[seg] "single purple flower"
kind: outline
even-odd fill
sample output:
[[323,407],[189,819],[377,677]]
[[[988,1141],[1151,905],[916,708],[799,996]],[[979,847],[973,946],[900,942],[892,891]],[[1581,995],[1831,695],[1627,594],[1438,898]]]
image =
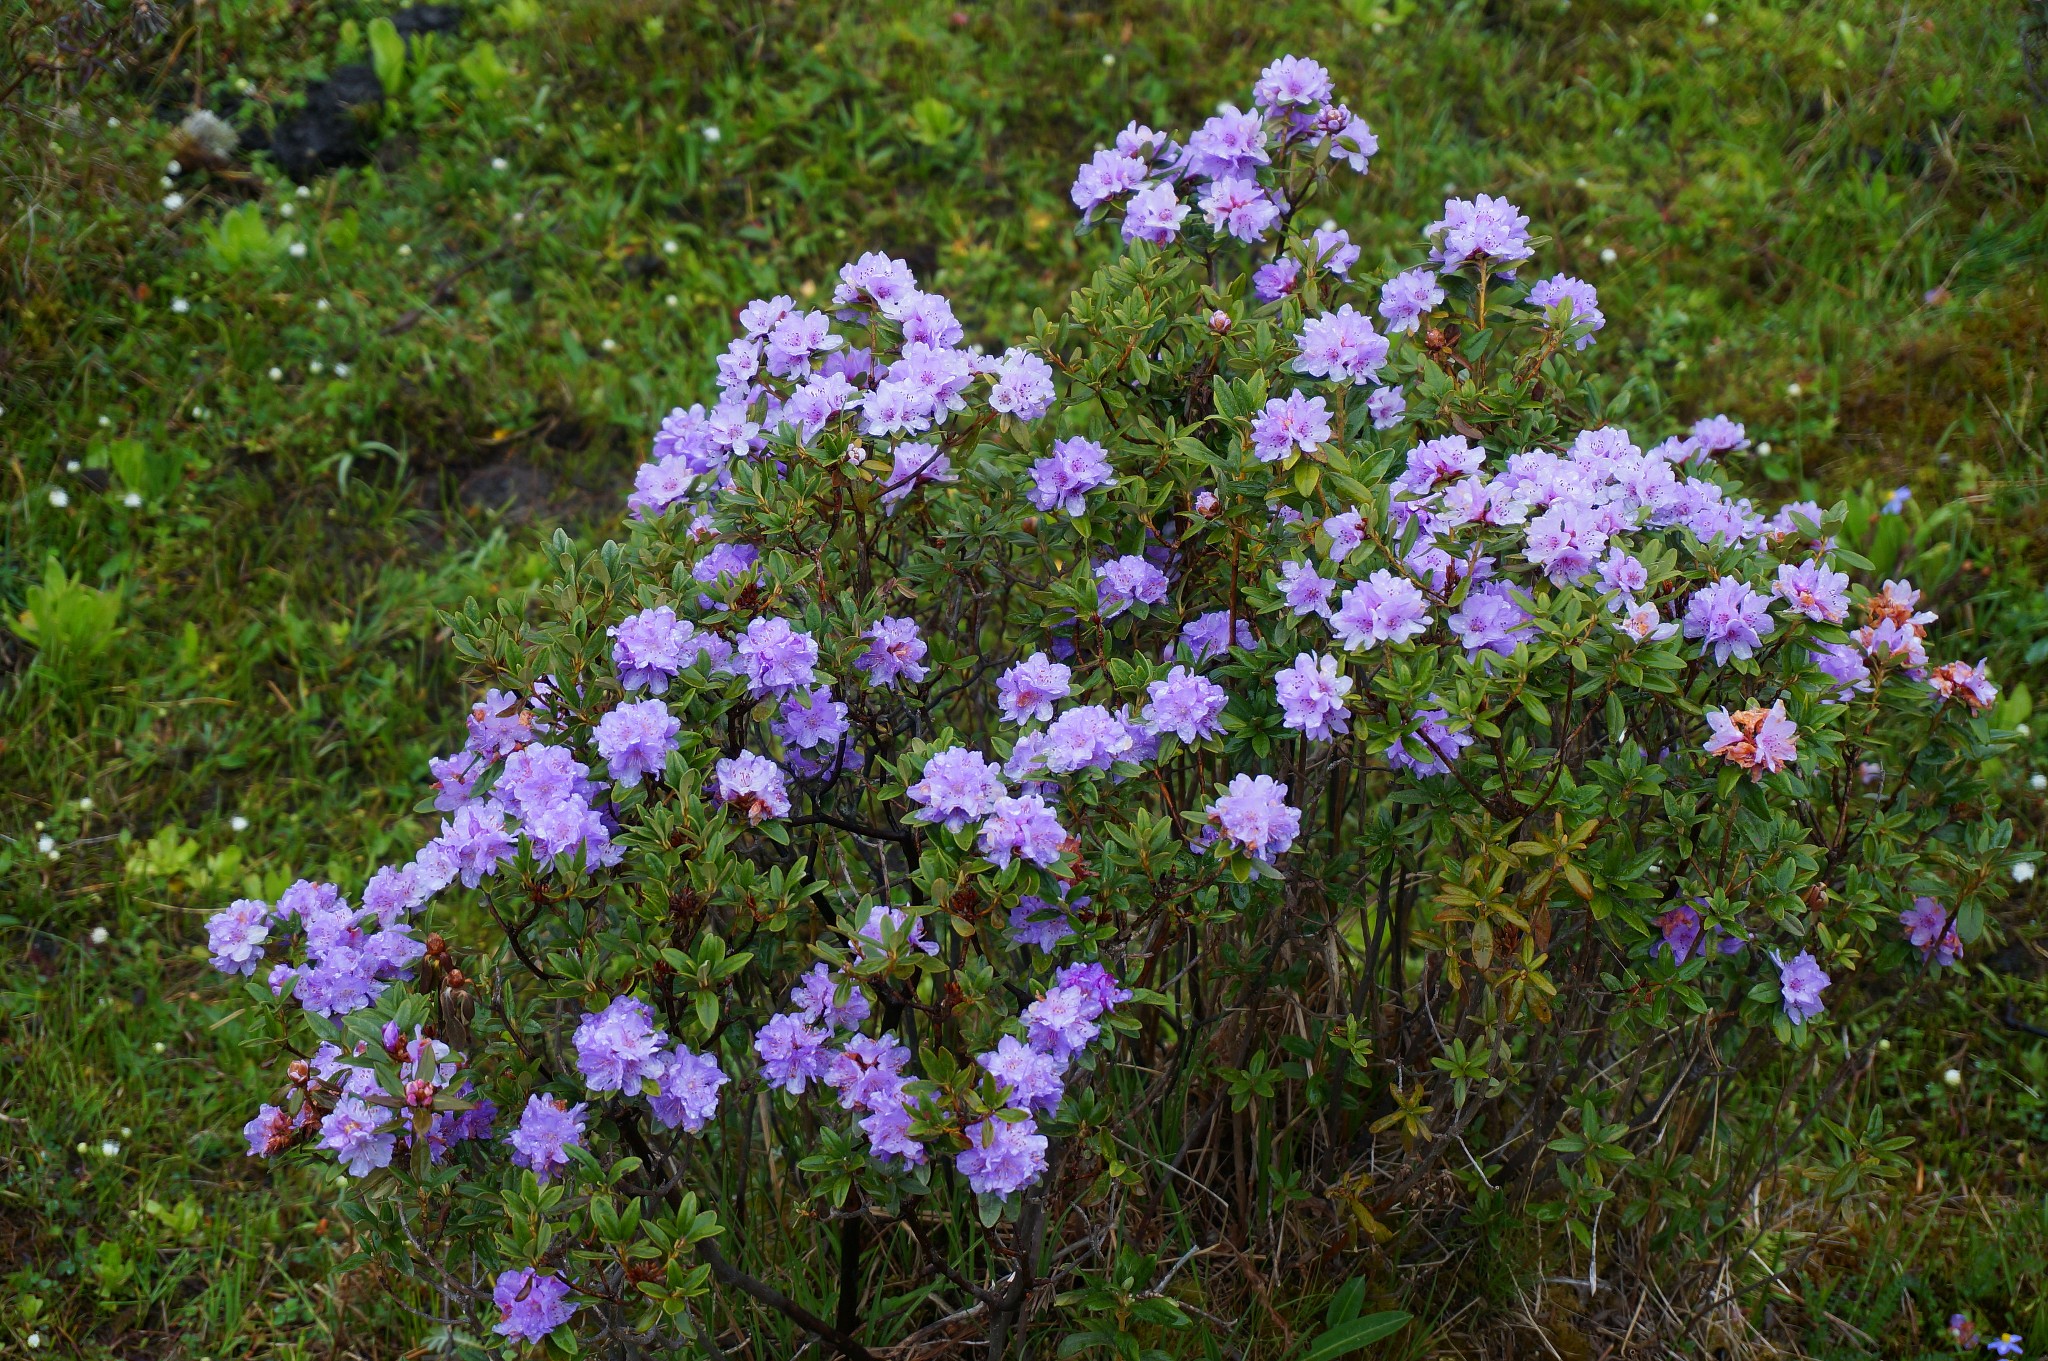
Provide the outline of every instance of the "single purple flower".
[[1795,1025],[1803,1024],[1826,1010],[1819,994],[1831,983],[1830,977],[1822,970],[1810,952],[1803,951],[1789,961],[1781,960],[1774,951],[1771,957],[1780,970],[1780,986],[1783,1008],[1786,1016]]
[[1333,632],[1348,650],[1368,649],[1380,643],[1402,644],[1426,630],[1430,620],[1425,600],[1419,587],[1383,568],[1345,593],[1330,621]]
[[1377,387],[1368,395],[1367,410],[1376,430],[1388,430],[1399,424],[1405,417],[1407,406],[1404,388],[1400,386]]
[[863,633],[872,642],[869,650],[857,659],[855,665],[868,674],[870,684],[893,688],[901,678],[916,683],[925,679],[929,669],[921,664],[928,650],[913,619],[884,616]]
[[1285,803],[1288,786],[1264,774],[1255,776],[1241,773],[1233,777],[1225,792],[1203,811],[1216,835],[1258,859],[1269,861],[1288,850],[1300,832],[1301,812]]
[[1226,176],[1213,181],[1198,195],[1198,204],[1211,228],[1220,234],[1227,234],[1241,241],[1254,242],[1261,240],[1280,216],[1282,210],[1253,179]]
[[1222,733],[1221,717],[1228,700],[1226,692],[1212,681],[1181,666],[1174,666],[1165,679],[1149,682],[1147,688],[1148,700],[1140,716],[1147,732],[1156,737],[1171,732],[1186,744]]
[[650,1098],[650,1107],[657,1123],[664,1128],[681,1128],[690,1133],[697,1133],[716,1115],[720,1088],[730,1081],[713,1054],[694,1052],[679,1044],[670,1053],[657,1079],[660,1090]]
[[1333,579],[1320,577],[1307,562],[1296,560],[1282,564],[1279,588],[1282,598],[1296,616],[1315,614],[1327,618],[1331,610],[1329,599],[1337,583]]
[[628,994],[613,998],[602,1010],[585,1014],[573,1037],[577,1069],[592,1092],[620,1091],[630,1095],[637,1093],[645,1081],[658,1077],[666,1061],[661,1051],[668,1038],[655,1024],[654,1010],[646,1003]]
[[1115,617],[1135,604],[1154,605],[1165,601],[1169,583],[1166,575],[1139,554],[1129,554],[1097,565],[1095,569],[1098,597],[1104,621]]
[[801,977],[790,995],[791,1001],[797,1005],[801,1019],[808,1023],[822,1022],[834,1029],[855,1029],[871,1015],[871,1005],[865,992],[850,978],[836,978],[827,965],[821,962]]
[[388,1128],[394,1118],[388,1110],[370,1105],[353,1095],[341,1096],[321,1122],[319,1147],[333,1151],[344,1169],[353,1177],[367,1177],[371,1171],[390,1166],[396,1143],[396,1134]]
[[1042,722],[1052,719],[1055,702],[1071,694],[1071,667],[1052,661],[1041,650],[1007,670],[997,681],[999,710],[1006,721],[1019,724],[1034,720]]
[[817,644],[809,633],[797,630],[786,619],[761,617],[751,621],[737,647],[736,670],[748,679],[752,695],[783,694],[794,688],[812,684],[819,653]]
[[1108,484],[1116,478],[1105,449],[1095,441],[1076,437],[1055,441],[1050,454],[1036,461],[1030,470],[1034,485],[1026,494],[1029,501],[1042,511],[1060,510],[1071,517],[1086,514],[1086,493]]
[[1305,398],[1299,391],[1268,401],[1261,415],[1253,419],[1250,432],[1255,456],[1262,462],[1275,462],[1296,451],[1314,452],[1333,437],[1330,414],[1322,397]]
[[914,821],[944,824],[948,831],[959,831],[969,823],[986,817],[1007,791],[999,768],[978,752],[957,745],[932,755],[925,763],[921,780],[907,788],[906,796],[919,807],[909,817]]
[[1724,665],[1730,656],[1747,659],[1776,626],[1769,613],[1769,599],[1735,577],[1725,577],[1695,591],[1688,600],[1683,620],[1684,637],[1703,641],[1702,652],[1712,650],[1717,665]]
[[1594,343],[1593,333],[1604,327],[1604,314],[1599,310],[1596,289],[1584,281],[1559,273],[1534,285],[1526,298],[1529,305],[1547,312],[1561,304],[1568,304],[1572,325],[1584,328],[1585,332],[1577,338],[1574,348],[1580,352]]
[[1720,755],[1729,762],[1751,773],[1753,780],[1760,780],[1766,771],[1776,773],[1797,760],[1797,725],[1785,715],[1783,700],[1778,700],[1768,711],[1755,707],[1733,713],[1721,708],[1708,709],[1705,714],[1711,734],[1703,748],[1707,753]]
[[1301,266],[1295,258],[1283,255],[1255,270],[1252,281],[1254,296],[1262,302],[1272,302],[1295,293],[1300,281]]
[[980,830],[979,849],[981,854],[999,867],[1008,865],[1014,856],[1019,856],[1042,868],[1053,865],[1058,859],[1068,836],[1050,807],[1038,794],[1026,793],[1019,797],[996,799]]
[[791,808],[783,772],[772,760],[743,749],[738,757],[718,759],[714,768],[714,780],[717,796],[721,802],[739,808],[752,826],[767,818],[781,818],[787,816]]
[[1470,259],[1484,258],[1494,267],[1515,265],[1534,254],[1528,243],[1528,218],[1506,199],[1480,194],[1475,200],[1449,199],[1444,204],[1443,217],[1425,228],[1425,235],[1434,242],[1430,257],[1444,274],[1454,272]]
[[552,1274],[526,1269],[512,1269],[500,1273],[495,1282],[492,1299],[501,1312],[501,1319],[494,1327],[495,1333],[524,1342],[540,1342],[569,1322],[580,1306],[567,1301],[570,1285]]
[[1449,714],[1439,706],[1416,711],[1415,729],[1396,739],[1385,753],[1390,769],[1405,769],[1419,778],[1447,774],[1464,749],[1473,743],[1474,737],[1466,729],[1449,727]]
[[991,1117],[969,1125],[965,1131],[970,1146],[956,1156],[955,1165],[977,1195],[990,1194],[1004,1198],[1035,1182],[1045,1169],[1048,1138],[1037,1133],[1035,1122],[1028,1117],[1015,1122]]
[[1024,1009],[1021,1016],[1033,1048],[1063,1060],[1087,1046],[1100,1033],[1094,1019],[1101,1014],[1101,1009],[1089,992],[1083,988],[1063,985],[1054,987]]
[[1011,938],[1018,946],[1031,946],[1048,954],[1075,935],[1065,908],[1035,895],[1025,894],[1010,913],[1009,928]]
[[809,691],[797,690],[784,699],[779,716],[771,725],[772,730],[790,748],[836,747],[848,730],[846,705],[834,699],[829,686],[821,686]]
[[1142,240],[1158,244],[1168,243],[1177,236],[1191,208],[1179,200],[1171,183],[1157,183],[1142,189],[1134,194],[1127,205],[1121,232],[1126,241]]
[[806,1024],[800,1016],[783,1013],[774,1015],[756,1034],[753,1046],[761,1061],[762,1076],[770,1085],[800,1095],[809,1082],[823,1078],[831,1058],[825,1047],[831,1039],[831,1030]]
[[252,975],[264,957],[263,943],[268,939],[269,905],[259,900],[240,898],[209,918],[207,924],[210,962],[215,969],[226,974]]
[[1009,1035],[999,1037],[995,1050],[977,1056],[976,1062],[1002,1085],[1006,1103],[1020,1110],[1037,1111],[1049,1115],[1057,1110],[1063,1095],[1066,1060],[1028,1045]]
[[849,1038],[842,1050],[830,1056],[822,1080],[838,1093],[841,1108],[872,1112],[901,1103],[900,1091],[905,1081],[901,1072],[912,1056],[910,1048],[898,1043],[894,1034],[871,1037],[857,1034]]
[[637,786],[644,776],[660,776],[669,754],[677,749],[681,723],[659,698],[621,705],[602,716],[594,731],[595,745],[614,781],[625,786]]
[[1347,303],[1334,312],[1325,312],[1306,320],[1295,340],[1300,352],[1292,367],[1302,374],[1359,385],[1373,381],[1385,363],[1389,352],[1389,340],[1374,329],[1369,318]]

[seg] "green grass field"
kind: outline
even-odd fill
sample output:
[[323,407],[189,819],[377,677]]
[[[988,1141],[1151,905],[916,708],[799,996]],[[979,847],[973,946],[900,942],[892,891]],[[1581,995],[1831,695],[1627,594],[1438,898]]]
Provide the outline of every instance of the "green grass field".
[[[202,914],[303,875],[354,882],[422,831],[414,812],[427,757],[454,746],[465,696],[437,612],[534,582],[546,533],[605,538],[660,412],[702,397],[738,304],[772,290],[808,297],[860,250],[888,249],[954,298],[972,338],[997,346],[1058,301],[1112,243],[1072,234],[1071,169],[1129,118],[1185,127],[1287,50],[1324,59],[1383,141],[1371,174],[1333,214],[1378,262],[1403,256],[1447,193],[1506,193],[1553,239],[1544,261],[1596,283],[1609,321],[1593,354],[1627,394],[1619,419],[1656,432],[1726,409],[1760,442],[1741,469],[1761,500],[1908,486],[1907,529],[1951,549],[1935,603],[2011,693],[2048,684],[2048,150],[2048,74],[2023,56],[2040,5],[1690,4],[1581,0],[836,6],[802,0],[516,0],[464,8],[458,31],[415,40],[401,87],[362,130],[368,161],[295,185],[261,152],[205,162],[178,122],[211,107],[249,136],[293,111],[310,81],[369,57],[370,0],[212,0],[202,5],[0,0],[0,644],[0,1303],[0,1354],[94,1358],[385,1357],[450,1347],[409,1285],[345,1266],[352,1247],[311,1174],[245,1160],[238,1128],[262,1095],[257,1028],[204,965]],[[1770,1236],[1745,1348],[1841,1357],[1943,1355],[1947,1315],[2048,1338],[2048,942],[2038,881],[2014,892],[1962,989],[1897,1033],[1853,1110],[1879,1105],[1915,1139],[1916,1175],[1858,1198],[1846,1218]],[[1416,1354],[1597,1356],[1602,1313],[1640,1306],[1535,1285],[1429,1327]],[[2022,845],[2048,842],[2047,739],[2006,778]]]

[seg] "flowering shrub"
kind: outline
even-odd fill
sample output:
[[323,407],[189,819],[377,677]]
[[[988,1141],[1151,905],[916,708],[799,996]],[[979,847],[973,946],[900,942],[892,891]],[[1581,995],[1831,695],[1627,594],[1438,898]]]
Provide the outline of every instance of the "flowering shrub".
[[[1957,964],[2014,856],[1976,767],[2001,748],[1982,667],[1941,659],[1936,615],[1842,544],[1844,508],[1752,506],[1718,468],[1745,431],[1718,415],[1654,443],[1619,424],[1627,405],[1574,367],[1605,324],[1591,285],[1540,271],[1527,219],[1502,198],[1452,199],[1397,266],[1371,277],[1345,230],[1301,217],[1333,177],[1366,173],[1378,143],[1316,63],[1288,57],[1182,142],[1134,123],[1079,171],[1072,200],[1125,247],[1021,346],[987,356],[900,261],[864,254],[818,310],[779,296],[743,308],[713,404],[672,411],[634,483],[629,538],[579,560],[562,538],[534,611],[467,609],[455,625],[485,690],[460,751],[432,763],[439,835],[359,890],[309,883],[211,919],[213,960],[277,1008],[292,1059],[247,1131],[251,1154],[334,1160],[365,1251],[414,1272],[502,1342],[717,1351],[735,1336],[812,1336],[847,1357],[892,1341],[982,1339],[995,1356],[1027,1328],[1072,1329],[1076,1347],[1214,1316],[1248,1252],[1308,1277],[1333,1241],[1448,1212],[1485,1225],[1522,1208],[1586,1246],[1632,1165],[1658,1192],[1629,1202],[1628,1222],[1710,1244],[1735,1231],[1725,1208],[1796,1156],[1847,1188],[1896,1152],[1880,1126],[1763,1131],[1748,1158],[1696,1164],[1719,1074],[1812,1034],[1854,979],[1893,989]],[[1222,1237],[1241,1265],[1207,1270],[1186,1257]]]

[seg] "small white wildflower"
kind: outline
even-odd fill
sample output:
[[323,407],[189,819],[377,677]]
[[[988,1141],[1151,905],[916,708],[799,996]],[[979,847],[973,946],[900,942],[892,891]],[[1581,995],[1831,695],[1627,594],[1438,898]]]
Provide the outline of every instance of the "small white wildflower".
[[206,412],[205,406],[195,405],[190,409],[190,413],[193,419],[204,419]]
[[48,493],[48,501],[51,506],[58,509],[63,509],[69,506],[69,496],[62,488],[52,488]]
[[239,92],[245,94],[253,93],[256,87],[252,81],[245,76],[237,79],[236,87]]
[[183,168],[179,160],[173,159],[166,164],[164,172],[165,176],[176,176],[182,173]]
[[495,157],[490,162],[491,168],[495,171],[504,171],[509,169],[509,161],[503,157]]
[[1603,264],[1614,264],[1618,259],[1618,253],[1613,247],[1607,247],[1600,251],[1599,258]]
[[273,381],[281,381],[284,375],[281,367],[273,366],[268,369],[268,377]]
[[1441,185],[1441,191],[1446,195],[1454,195],[1457,191],[1457,186],[1455,182],[1447,180]]
[[304,184],[297,186],[295,193],[297,197],[303,199],[311,197],[311,191],[309,187]]
[[166,211],[175,212],[184,206],[185,200],[183,195],[175,192],[166,195],[162,201],[162,206]]
[[174,186],[175,181],[170,176],[166,175],[160,177],[159,182],[161,188],[168,190]]
[[102,428],[110,428],[113,422],[110,416],[103,414],[97,418],[98,425]]
[[119,1131],[120,1136],[125,1139],[132,1135],[132,1129],[127,1126],[122,1126]]
[[2016,733],[2023,737],[2031,736],[2031,729],[2029,724],[2022,722],[2015,726]]
[[313,374],[318,374],[324,371],[324,364],[320,361],[315,360],[310,362],[309,369]]
[[1707,11],[1702,17],[1702,22],[1704,26],[1711,27],[1716,26],[1719,21],[1719,17],[1717,13],[1713,11]]
[[1878,1042],[1876,1048],[1881,1052],[1888,1052],[1891,1047],[1891,1043],[1888,1038],[1881,1038]]
[[716,125],[706,125],[702,130],[702,137],[706,142],[716,144],[722,139],[721,129]]
[[1756,447],[1757,452],[1759,456],[1769,456],[1772,452],[1773,447],[1770,441],[1760,441]]
[[608,353],[614,352],[618,349],[618,345],[616,341],[609,337],[605,337],[600,343],[600,348]]
[[679,249],[679,243],[673,239],[667,239],[662,244],[662,249],[664,253],[672,255],[677,253]]
[[31,1332],[25,1340],[27,1346],[31,1349],[39,1349],[42,1343],[42,1339],[39,1332]]
[[170,305],[173,312],[182,315],[190,311],[189,301],[181,296],[174,297]]
[[47,853],[55,847],[55,841],[52,836],[45,834],[38,838],[37,847],[40,852]]
[[2048,773],[2037,772],[2030,777],[2029,782],[2030,787],[2036,791],[2048,790]]
[[1942,1080],[1949,1088],[1958,1088],[1962,1083],[1963,1077],[1959,1070],[1954,1068],[1949,1068],[1942,1074]]
[[1117,59],[1114,53],[1108,52],[1104,52],[1101,57],[1101,64],[1105,67],[1113,67],[1116,63]]
[[50,862],[55,863],[61,859],[61,852],[56,850],[52,850],[46,853],[45,858]]
[[152,1052],[159,1055],[164,1054],[167,1050],[167,1045],[162,1041],[157,1041],[152,1044]]
[[245,816],[237,814],[231,817],[229,823],[231,830],[238,833],[246,830],[250,824]]
[[86,1143],[81,1141],[75,1145],[75,1152],[80,1155],[85,1155],[90,1151],[89,1147]]
[[295,214],[295,205],[287,201],[279,206],[278,211],[280,216],[287,219],[292,218]]
[[99,1148],[101,1155],[109,1158],[119,1155],[121,1148],[120,1142],[112,1139],[105,1139],[100,1144]]
[[511,220],[516,224],[523,223],[525,219],[525,215],[523,211],[517,211],[513,213]]
[[1586,176],[1578,176],[1575,180],[1575,187],[1582,190],[1588,188],[1590,183]]
[[2011,876],[2016,883],[2026,883],[2033,880],[2037,869],[2032,861],[2016,863],[2011,870]]
[[349,372],[349,368],[347,364],[339,362],[333,365],[333,371],[336,377],[341,378],[346,378]]
[[1320,224],[1320,230],[1327,232],[1336,229],[1337,225],[1335,219],[1326,217]]
[[66,462],[66,471],[70,473],[78,473],[81,469],[82,465],[80,461],[76,459],[71,459]]
[[131,491],[124,494],[121,499],[123,506],[132,509],[142,507],[143,499],[139,493]]
[[1791,398],[1797,398],[1802,395],[1803,389],[1801,384],[1795,381],[1787,383],[1785,390],[1786,395]]
[[410,257],[413,252],[410,244],[401,244],[397,250],[397,254],[401,257]]
[[665,300],[666,305],[671,308],[678,307],[680,301],[677,295],[673,294],[667,294]]
[[[105,927],[101,926],[93,928],[89,934],[90,943],[95,946],[104,945],[109,938],[109,933]],[[124,1129],[122,1133],[126,1135],[128,1130]]]
[[81,812],[89,811],[93,808],[94,802],[90,796],[82,796],[76,802],[76,806]]
[[328,299],[324,298],[317,299],[315,305],[316,311],[324,312],[329,310],[330,305]]
[[120,127],[120,121],[117,117],[109,116],[106,120],[106,125],[110,128],[116,128]]
[[294,241],[288,246],[288,253],[294,258],[304,258],[307,252],[307,248],[304,242]]

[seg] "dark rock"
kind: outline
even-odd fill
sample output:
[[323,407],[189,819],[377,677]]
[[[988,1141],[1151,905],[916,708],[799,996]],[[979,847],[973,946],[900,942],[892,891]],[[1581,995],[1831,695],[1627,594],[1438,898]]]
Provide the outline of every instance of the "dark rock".
[[436,33],[453,33],[459,29],[462,14],[460,6],[452,4],[421,4],[402,9],[391,16],[393,25],[400,35],[409,39],[413,34]]
[[342,165],[359,164],[368,158],[366,134],[385,95],[371,66],[355,62],[338,68],[325,80],[308,84],[304,108],[280,121],[270,132],[269,154],[296,181],[305,182]]
[[459,488],[460,503],[472,511],[502,513],[506,520],[517,523],[528,519],[545,504],[553,489],[553,479],[546,473],[528,464],[509,459],[477,470],[463,480]]

